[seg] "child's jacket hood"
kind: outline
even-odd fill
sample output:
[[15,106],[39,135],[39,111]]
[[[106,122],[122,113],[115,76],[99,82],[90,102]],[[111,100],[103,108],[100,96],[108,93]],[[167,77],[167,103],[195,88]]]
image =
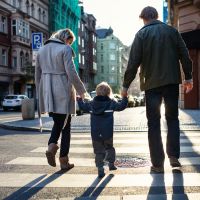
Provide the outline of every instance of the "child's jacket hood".
[[108,96],[96,96],[93,101],[92,106],[91,104],[91,109],[92,113],[96,115],[100,115],[104,113],[104,111],[109,110],[110,110],[110,105],[112,101],[111,100]]

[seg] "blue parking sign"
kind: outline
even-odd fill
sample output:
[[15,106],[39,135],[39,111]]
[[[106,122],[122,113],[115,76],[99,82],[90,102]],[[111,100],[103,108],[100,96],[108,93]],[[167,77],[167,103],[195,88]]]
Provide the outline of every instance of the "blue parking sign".
[[32,33],[32,50],[39,50],[40,46],[41,48],[43,44],[43,33],[39,32],[37,33]]

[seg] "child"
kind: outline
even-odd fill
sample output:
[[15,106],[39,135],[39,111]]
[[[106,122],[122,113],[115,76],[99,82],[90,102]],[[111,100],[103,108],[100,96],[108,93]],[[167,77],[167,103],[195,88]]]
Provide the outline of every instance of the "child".
[[78,105],[83,111],[90,112],[91,116],[91,133],[92,141],[95,157],[95,163],[98,170],[98,177],[101,178],[105,176],[104,170],[103,165],[104,167],[104,161],[108,161],[109,170],[115,170],[117,169],[114,164],[116,155],[115,150],[113,146],[113,128],[114,124],[113,115],[114,111],[120,111],[124,110],[127,106],[128,101],[127,97],[123,97],[122,102],[117,102],[111,99],[110,96],[112,92],[111,88],[105,81],[96,86],[96,92],[97,96],[93,100],[89,102],[85,102],[81,99],[78,100]]

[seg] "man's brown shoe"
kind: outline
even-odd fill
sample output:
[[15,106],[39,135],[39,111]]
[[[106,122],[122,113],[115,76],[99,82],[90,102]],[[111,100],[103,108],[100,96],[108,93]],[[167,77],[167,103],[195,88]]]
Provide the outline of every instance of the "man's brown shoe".
[[164,167],[163,166],[159,167],[151,166],[151,172],[156,173],[164,173]]
[[181,167],[181,163],[179,162],[178,158],[174,157],[171,157],[169,158],[170,164],[172,167]]

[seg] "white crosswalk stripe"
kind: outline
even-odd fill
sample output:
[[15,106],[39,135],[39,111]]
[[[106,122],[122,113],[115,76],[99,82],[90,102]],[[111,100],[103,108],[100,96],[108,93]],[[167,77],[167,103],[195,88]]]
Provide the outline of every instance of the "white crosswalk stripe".
[[[147,153],[148,151],[148,146],[146,145],[147,146],[135,147],[116,147],[115,149],[117,153],[122,154],[122,153],[125,154],[142,153]],[[70,148],[70,153],[77,153],[82,154],[93,153],[93,151],[92,147],[74,147]],[[187,147],[181,147],[180,150],[181,153],[188,152],[196,152],[200,153],[200,146],[194,146],[190,147],[185,146]],[[39,147],[35,149],[30,152],[41,153],[42,153],[46,151],[46,147]]]
[[[12,160],[5,164],[23,165],[37,165],[41,166],[44,165],[48,165],[46,158],[42,157],[19,157],[17,158]],[[76,166],[95,167],[94,159],[90,158],[80,158],[70,157],[70,162],[74,163],[75,165]],[[180,157],[180,161],[182,165],[182,166],[187,165],[200,165],[200,157],[182,157],[181,159]],[[168,167],[170,166],[169,161],[170,160],[166,159],[165,166]],[[57,159],[57,163],[59,163],[58,158]]]
[[[105,188],[133,188],[137,187],[142,188],[146,187],[150,189],[153,187],[157,188],[164,187],[200,187],[200,173],[194,172],[172,173],[172,170],[168,170],[163,174],[150,174],[149,169],[150,165],[148,144],[147,137],[147,133],[143,132],[139,133],[118,133],[114,135],[114,144],[117,155],[126,155],[145,154],[148,161],[149,161],[149,165],[144,167],[143,172],[137,172],[132,169],[130,170],[126,168],[126,173],[123,173],[124,168],[119,168],[116,173],[114,172],[109,172],[108,168],[105,166],[106,176],[96,184],[97,177],[96,170],[94,173],[95,165],[93,151],[90,134],[72,134],[70,153],[70,162],[75,164],[75,168],[70,170],[70,173],[31,173],[19,173],[15,172],[11,173],[0,173],[0,187],[19,187],[50,188],[100,188],[107,189]],[[107,200],[121,200],[123,195],[123,200],[200,200],[200,192],[186,193],[181,194],[169,192],[160,194],[146,194],[146,193],[130,195],[127,194],[125,189],[122,195],[117,195],[103,194],[96,197],[92,196],[88,197],[80,197],[78,198],[69,196],[65,198],[59,198],[65,200],[79,199],[80,200],[92,199]],[[180,158],[183,168],[200,166],[200,132],[188,132],[186,133],[181,133],[181,153],[191,153],[190,156],[185,155]],[[23,166],[44,166],[48,167],[48,165],[44,154],[47,148],[43,146],[44,147],[38,147],[30,151],[31,156],[21,156],[7,162],[6,165]],[[89,169],[93,169],[92,173],[73,173],[73,170],[80,167],[83,167]],[[165,162],[165,169],[171,169],[168,158]],[[165,145],[165,138],[166,134],[163,134],[163,142]],[[57,159],[57,163],[59,163],[58,158]]]

